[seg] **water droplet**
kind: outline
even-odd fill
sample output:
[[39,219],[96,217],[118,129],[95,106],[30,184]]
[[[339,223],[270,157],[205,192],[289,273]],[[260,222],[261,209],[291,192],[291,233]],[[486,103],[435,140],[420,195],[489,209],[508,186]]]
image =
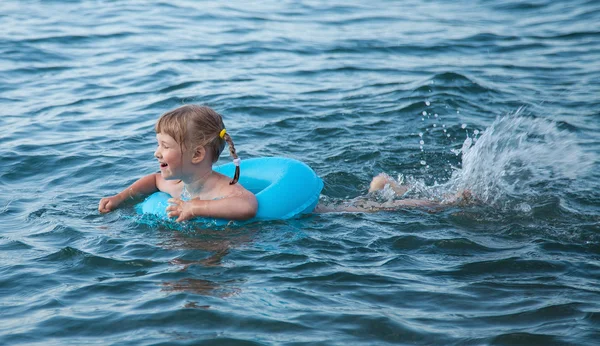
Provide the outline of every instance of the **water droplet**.
[[458,110],[455,112],[458,114],[461,112]]
[[427,113],[428,112],[424,111],[422,113],[423,116],[427,115]]
[[423,121],[426,119],[422,118],[422,122]]
[[447,137],[450,137],[450,134],[447,134]]
[[420,135],[418,136],[422,138],[423,137],[423,133],[421,131],[418,135]]
[[420,162],[421,165],[426,165],[426,161],[422,160]]
[[443,129],[443,132],[446,133],[448,131],[445,129]]
[[442,127],[445,128],[445,124],[442,124]]
[[424,145],[424,141],[422,139],[419,143],[422,145]]
[[433,127],[437,127],[437,124],[433,124]]
[[438,115],[439,114],[434,114],[434,118],[435,116],[437,119]]
[[426,101],[425,104],[428,106],[430,106],[431,102],[430,104],[430,101]]
[[467,124],[462,124],[461,127],[463,129],[465,129],[467,126]]
[[473,134],[474,133],[476,135],[480,134],[479,133],[479,130],[474,130]]

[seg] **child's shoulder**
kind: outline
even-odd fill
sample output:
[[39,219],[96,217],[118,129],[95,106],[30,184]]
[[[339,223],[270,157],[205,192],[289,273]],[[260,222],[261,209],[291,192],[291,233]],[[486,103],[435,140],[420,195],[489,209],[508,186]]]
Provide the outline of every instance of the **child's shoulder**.
[[159,172],[156,177],[156,186],[159,191],[165,192],[173,196],[179,196],[183,188],[183,182],[180,180],[165,180]]
[[227,196],[238,195],[245,192],[249,192],[238,182],[234,184],[230,184],[232,179],[227,176],[217,172],[214,173],[218,174],[219,179],[215,187],[215,191],[217,191],[217,194],[222,198]]
[[214,183],[215,190],[222,191],[231,191],[235,190],[239,188],[239,184],[230,184],[231,180],[231,178],[221,173],[213,171],[213,175],[214,173],[216,175],[218,179],[215,179],[215,185]]

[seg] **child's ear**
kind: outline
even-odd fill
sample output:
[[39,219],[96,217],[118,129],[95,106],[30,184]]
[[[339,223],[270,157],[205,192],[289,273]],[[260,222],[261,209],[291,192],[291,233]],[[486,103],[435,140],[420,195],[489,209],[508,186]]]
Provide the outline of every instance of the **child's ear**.
[[196,164],[202,162],[206,156],[206,150],[204,146],[198,146],[194,152],[192,159],[192,163]]

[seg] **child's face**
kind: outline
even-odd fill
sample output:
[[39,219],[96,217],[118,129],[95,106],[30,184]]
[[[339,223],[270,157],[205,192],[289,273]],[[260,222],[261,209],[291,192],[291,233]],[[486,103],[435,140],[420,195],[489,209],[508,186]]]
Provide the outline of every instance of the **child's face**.
[[153,155],[158,159],[162,177],[166,180],[178,179],[182,179],[182,175],[184,174],[184,164],[186,157],[185,153],[183,153],[180,146],[173,137],[163,133],[159,133],[157,136],[158,147]]

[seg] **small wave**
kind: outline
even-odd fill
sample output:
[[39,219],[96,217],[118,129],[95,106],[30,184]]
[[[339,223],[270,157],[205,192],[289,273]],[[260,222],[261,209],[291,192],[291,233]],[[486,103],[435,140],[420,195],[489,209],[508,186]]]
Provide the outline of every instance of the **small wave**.
[[515,274],[523,274],[538,273],[536,275],[557,273],[559,274],[567,270],[568,265],[563,262],[543,260],[521,259],[517,257],[513,257],[494,260],[473,262],[459,265],[455,270],[450,272],[451,276],[458,277],[479,277],[483,278],[487,277],[491,272],[497,277],[504,275],[509,276]]
[[70,44],[87,42],[85,43],[96,43],[100,40],[105,39],[110,39],[128,37],[136,35],[134,32],[115,32],[117,33],[103,34],[72,35],[58,35],[42,37],[38,37],[27,39],[22,39],[21,42],[28,43],[66,43]]
[[465,238],[435,239],[430,239],[412,235],[403,235],[401,236],[394,236],[390,238],[378,240],[375,244],[378,246],[388,246],[396,250],[400,250],[404,253],[408,252],[431,253],[440,254],[438,253],[455,254],[470,254],[495,252],[503,250],[485,246]]
[[573,32],[563,33],[553,35],[537,36],[531,36],[530,38],[541,40],[575,40],[584,39],[597,40],[600,36],[600,31],[577,31]]
[[[27,250],[34,249],[34,246],[20,240],[10,240],[10,239],[7,241],[0,241],[0,251],[4,252],[9,251],[23,251]],[[3,240],[3,237],[0,237],[0,240]]]
[[471,93],[487,92],[492,90],[477,82],[471,78],[458,73],[452,72],[447,72],[443,73],[437,74],[431,79],[432,84],[437,88],[441,87],[464,88]]
[[505,10],[510,12],[521,11],[537,11],[549,7],[548,3],[540,2],[542,3],[537,3],[529,1],[504,1],[492,6],[499,10]]
[[491,341],[491,345],[568,345],[562,338],[554,335],[544,334],[540,334],[524,332],[512,332],[510,333],[505,333],[495,336]]
[[188,82],[184,82],[173,85],[168,86],[158,91],[160,93],[167,93],[175,91],[182,89],[186,89],[192,87],[193,87],[199,84],[199,82],[193,81],[186,81]]
[[60,263],[64,265],[68,265],[71,269],[76,268],[92,273],[96,271],[100,271],[107,270],[113,274],[124,275],[121,271],[125,271],[133,276],[138,276],[147,272],[145,270],[155,265],[155,262],[143,259],[123,260],[118,260],[94,255],[73,247],[67,246],[55,252],[38,259],[39,262],[47,262]]

